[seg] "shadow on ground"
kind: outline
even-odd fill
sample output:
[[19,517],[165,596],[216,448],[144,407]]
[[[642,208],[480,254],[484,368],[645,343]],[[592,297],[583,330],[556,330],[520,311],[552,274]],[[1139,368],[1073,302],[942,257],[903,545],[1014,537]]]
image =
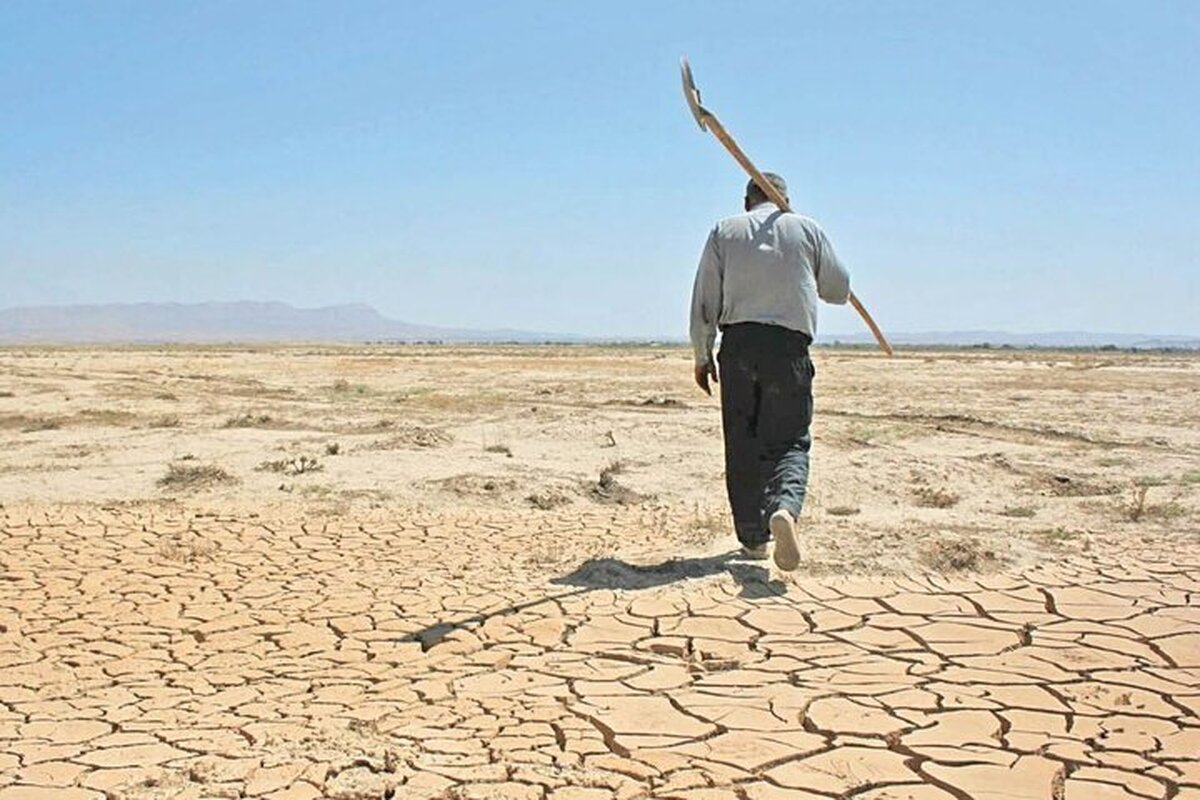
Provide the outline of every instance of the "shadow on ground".
[[717,555],[691,558],[674,558],[655,564],[644,565],[634,564],[612,557],[595,558],[586,561],[569,574],[552,580],[553,584],[591,589],[636,590],[658,587],[681,580],[709,577],[727,572],[741,588],[739,595],[744,598],[754,598],[780,596],[786,593],[786,585],[781,581],[771,579],[769,572],[762,562],[748,561],[741,556],[740,550]]
[[572,588],[563,592],[455,620],[440,622],[404,636],[403,641],[420,642],[423,650],[428,650],[456,631],[475,628],[492,618],[514,614],[539,605],[596,590],[616,590],[633,591],[659,587],[682,580],[710,577],[726,573],[740,586],[739,597],[747,599],[761,599],[786,595],[787,585],[777,579],[771,579],[768,569],[760,562],[744,560],[739,550],[717,555],[691,558],[674,558],[655,564],[644,565],[634,564],[612,557],[589,559],[567,575],[552,579],[551,584]]

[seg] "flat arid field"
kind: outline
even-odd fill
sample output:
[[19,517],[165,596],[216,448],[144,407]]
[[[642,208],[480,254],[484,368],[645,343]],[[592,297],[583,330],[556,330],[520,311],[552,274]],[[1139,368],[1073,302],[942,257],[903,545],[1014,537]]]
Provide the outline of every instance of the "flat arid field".
[[306,347],[277,348],[0,349],[0,798],[326,798],[798,800],[851,797],[866,800],[1200,799],[1200,355],[912,350],[889,360],[867,350],[818,349],[812,483],[802,525],[807,553],[794,574],[740,559],[725,507],[718,403],[692,386],[689,352],[670,347]]

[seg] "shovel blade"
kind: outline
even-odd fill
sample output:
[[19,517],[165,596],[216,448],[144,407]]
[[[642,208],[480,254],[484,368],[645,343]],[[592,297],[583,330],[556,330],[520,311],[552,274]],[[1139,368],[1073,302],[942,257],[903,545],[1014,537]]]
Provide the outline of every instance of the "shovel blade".
[[707,112],[700,103],[700,94],[695,85],[691,69],[686,57],[681,57],[680,61],[681,77],[684,95],[690,110],[695,120],[702,131],[707,131],[705,119]]

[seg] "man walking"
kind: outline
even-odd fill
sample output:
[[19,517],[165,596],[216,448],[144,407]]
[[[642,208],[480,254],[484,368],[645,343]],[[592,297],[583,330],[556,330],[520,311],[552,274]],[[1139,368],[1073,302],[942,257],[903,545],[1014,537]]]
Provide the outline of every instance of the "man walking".
[[[775,538],[774,561],[781,570],[795,570],[801,559],[795,526],[806,495],[813,408],[812,383],[815,372],[808,351],[816,330],[816,299],[843,305],[849,297],[849,277],[819,226],[809,218],[781,211],[752,180],[744,198],[745,213],[721,220],[710,233],[699,264],[692,299],[690,334],[695,356],[695,381],[710,395],[709,377],[720,384],[727,489],[736,532],[747,558],[766,559],[768,541]],[[771,172],[763,175],[787,199],[786,181]],[[712,353],[718,327],[722,333],[719,377]]]

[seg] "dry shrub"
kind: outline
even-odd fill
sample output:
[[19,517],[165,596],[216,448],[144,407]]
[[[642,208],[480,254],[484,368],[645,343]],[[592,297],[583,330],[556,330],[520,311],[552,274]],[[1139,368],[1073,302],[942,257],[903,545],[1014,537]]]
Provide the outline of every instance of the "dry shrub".
[[971,538],[962,539],[939,539],[925,545],[920,552],[920,560],[926,565],[939,572],[974,572],[994,567],[998,560],[993,550],[983,546],[978,540]]
[[213,558],[220,548],[219,543],[205,539],[195,533],[185,536],[177,536],[160,544],[158,550],[159,556],[167,560],[185,563],[204,559],[208,560]]
[[1146,502],[1148,494],[1149,486],[1133,484],[1132,493],[1129,504],[1126,506],[1125,515],[1128,521],[1135,522],[1139,521],[1145,512]]
[[431,482],[442,490],[462,496],[488,496],[495,497],[507,492],[515,490],[518,486],[513,479],[467,474],[462,474]]
[[665,396],[654,396],[650,397],[637,399],[617,399],[605,401],[605,405],[616,406],[625,406],[659,408],[686,408],[687,404],[679,399]]
[[488,453],[501,454],[509,458],[514,457],[510,447],[504,444],[494,444],[484,448],[484,451]]
[[1081,533],[1061,527],[1049,528],[1036,531],[1033,534],[1044,544],[1050,546],[1061,546],[1079,537]]
[[826,513],[833,516],[843,516],[841,517],[851,516],[859,514],[861,511],[860,507],[845,505],[833,506],[826,509]]
[[148,428],[176,428],[181,426],[181,420],[179,416],[171,414],[161,416],[151,420],[148,424]]
[[998,513],[1002,516],[1013,518],[1032,518],[1037,513],[1034,508],[1027,506],[1014,506],[1007,507]]
[[264,414],[259,414],[246,413],[227,418],[223,426],[224,428],[246,428],[267,427],[277,422],[270,415]]
[[616,475],[624,472],[624,463],[620,461],[614,461],[601,471],[597,482],[589,488],[589,492],[593,499],[606,504],[627,505],[636,505],[650,498],[624,486],[616,479]]
[[949,508],[957,504],[961,498],[958,494],[942,489],[937,489],[929,487],[922,487],[914,491],[914,497],[917,505],[921,507],[942,509]]
[[137,418],[131,412],[109,409],[82,409],[76,416],[76,420],[86,424],[111,425],[120,425],[132,423]]
[[28,433],[60,429],[62,426],[61,420],[50,418],[28,418],[26,424],[21,428],[21,432]]
[[526,497],[526,501],[532,506],[537,509],[545,511],[549,511],[567,505],[571,503],[571,498],[563,492],[551,489],[533,493]]
[[693,517],[684,534],[684,541],[693,544],[707,544],[724,535],[731,529],[730,518],[725,513],[709,511],[702,512],[697,504]]
[[339,379],[332,384],[331,389],[333,393],[344,395],[352,394],[364,396],[370,393],[370,388],[364,384],[351,384],[347,381],[343,379]]
[[1131,487],[1131,493],[1127,503],[1118,506],[1118,511],[1121,518],[1130,522],[1138,522],[1144,519],[1153,519],[1159,521],[1167,521],[1185,515],[1188,511],[1176,501],[1180,498],[1178,493],[1167,502],[1154,504],[1148,503],[1148,493],[1153,484],[1142,481],[1135,481]]
[[260,463],[255,469],[261,471],[280,473],[292,476],[296,476],[307,473],[322,471],[324,468],[316,458],[305,455],[301,455],[296,457],[265,461]]
[[11,391],[0,391],[0,398],[12,398],[16,395]]
[[163,489],[193,490],[207,488],[218,485],[229,485],[237,483],[237,479],[222,468],[215,465],[187,464],[179,464],[173,463],[168,466],[168,472],[156,482]]
[[391,436],[385,440],[373,442],[362,447],[367,450],[386,450],[415,448],[420,449],[428,449],[442,447],[454,443],[454,436],[448,432],[438,429],[419,426],[406,426],[399,429]]
[[1120,489],[1116,484],[1092,482],[1065,475],[1060,474],[1044,476],[1039,483],[1054,496],[1069,497],[1083,497],[1109,495],[1117,493]]

